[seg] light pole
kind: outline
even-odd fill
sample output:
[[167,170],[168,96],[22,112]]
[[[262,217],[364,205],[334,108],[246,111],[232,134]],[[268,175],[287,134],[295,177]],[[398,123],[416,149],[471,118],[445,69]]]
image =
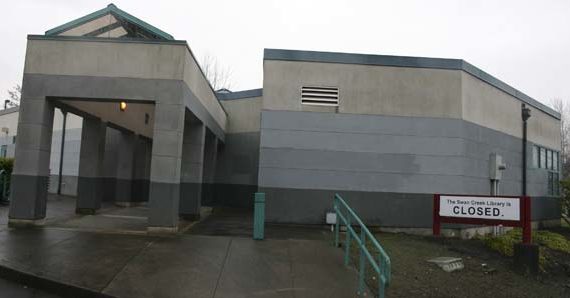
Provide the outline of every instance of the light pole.
[[523,123],[523,128],[522,157],[522,195],[525,196],[527,195],[527,121],[531,116],[531,111],[523,102],[521,109],[521,115]]

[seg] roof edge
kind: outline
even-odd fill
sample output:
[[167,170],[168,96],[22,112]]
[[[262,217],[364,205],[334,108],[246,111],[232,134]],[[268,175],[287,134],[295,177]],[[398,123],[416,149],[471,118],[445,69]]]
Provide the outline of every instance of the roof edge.
[[79,26],[97,18],[101,17],[110,12],[110,5],[106,7],[84,16],[68,22],[53,28],[45,31],[45,35],[48,36],[56,35],[60,33],[64,32],[72,28]]
[[51,29],[46,31],[45,34],[47,36],[53,36],[101,17],[109,13],[117,15],[133,23],[158,36],[167,40],[174,40],[173,36],[161,30],[138,18],[120,9],[113,4],[109,4],[108,6],[104,8],[99,10]]
[[17,112],[19,112],[19,106],[14,107],[9,108],[1,110],[0,111],[0,116],[3,115],[9,114]]
[[257,88],[259,89],[254,89],[244,90],[228,93],[216,93],[217,98],[221,101],[226,100],[232,100],[248,98],[261,97],[263,89],[261,88]]
[[152,39],[130,38],[121,39],[115,38],[98,37],[90,36],[68,36],[52,35],[48,36],[44,35],[37,35],[31,34],[27,36],[27,40],[49,40],[72,41],[83,41],[98,42],[121,43],[135,43],[158,44],[163,44],[182,45],[187,46],[187,41],[183,40],[170,40]]
[[371,65],[400,67],[423,68],[455,70],[461,70],[481,80],[531,106],[559,120],[561,119],[560,113],[509,85],[495,77],[462,59],[434,58],[406,56],[379,55],[331,52],[308,51],[296,50],[272,49],[265,48],[264,51],[264,60],[298,61],[311,62]]

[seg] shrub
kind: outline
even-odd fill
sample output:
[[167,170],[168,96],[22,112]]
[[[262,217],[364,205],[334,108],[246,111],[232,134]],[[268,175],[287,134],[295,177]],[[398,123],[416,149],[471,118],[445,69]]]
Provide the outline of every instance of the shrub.
[[[548,231],[533,231],[532,235],[533,243],[538,244],[539,246],[539,262],[542,269],[547,261],[547,257],[543,249],[546,248],[563,252],[570,254],[570,241],[568,240],[562,235]],[[488,235],[483,238],[484,243],[490,248],[506,256],[513,256],[514,252],[513,247],[515,243],[522,243],[522,231],[520,228],[516,228],[500,236],[496,236]]]
[[560,182],[561,188],[561,198],[562,212],[567,218],[570,217],[570,178],[566,178]]
[[[10,183],[13,166],[14,159],[12,158],[0,158],[0,170],[4,170],[5,171],[4,175],[0,177],[0,200],[5,200],[9,197],[10,189]],[[4,180],[2,179],[6,179],[6,188],[4,191]]]
[[0,157],[0,170],[5,170],[9,176],[10,175],[11,175],[13,168],[14,159],[12,158],[4,158]]

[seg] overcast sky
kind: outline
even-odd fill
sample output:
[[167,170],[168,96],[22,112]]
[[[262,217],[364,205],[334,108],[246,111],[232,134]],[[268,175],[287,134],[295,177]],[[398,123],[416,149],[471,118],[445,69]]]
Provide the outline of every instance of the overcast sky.
[[[112,2],[120,8],[181,40],[186,40],[197,57],[208,54],[232,70],[233,91],[262,87],[262,60],[264,48],[274,48],[451,58],[461,58],[475,65],[541,102],[547,103],[553,98],[561,98],[570,103],[570,1],[378,1],[295,0],[279,1],[264,0],[258,1],[236,0],[216,1],[117,0]],[[42,34],[47,30],[105,7],[110,2],[94,0],[57,0],[43,1],[21,0],[4,4],[0,30],[2,38],[0,61],[0,94],[3,100],[7,95],[6,89],[21,83],[23,70],[27,34]]]

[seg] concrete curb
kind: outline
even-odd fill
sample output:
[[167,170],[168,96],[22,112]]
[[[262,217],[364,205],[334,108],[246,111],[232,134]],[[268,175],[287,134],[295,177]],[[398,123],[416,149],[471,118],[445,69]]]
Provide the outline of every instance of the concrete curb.
[[62,297],[77,298],[116,298],[116,297],[105,294],[89,289],[64,283],[51,279],[39,276],[26,272],[17,270],[6,266],[0,263],[0,278],[28,286],[34,288],[42,290],[54,295],[58,295]]

